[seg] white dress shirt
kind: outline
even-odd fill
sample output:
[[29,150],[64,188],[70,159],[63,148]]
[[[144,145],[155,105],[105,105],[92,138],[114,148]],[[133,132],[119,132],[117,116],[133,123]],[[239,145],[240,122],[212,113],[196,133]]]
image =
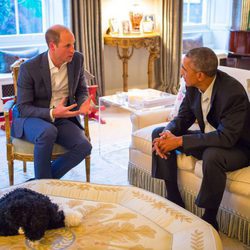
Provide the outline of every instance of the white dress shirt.
[[205,126],[205,133],[211,132],[216,130],[207,120],[207,116],[210,110],[211,104],[211,97],[214,84],[216,77],[215,77],[212,82],[209,86],[204,93],[200,91],[201,93],[201,106],[203,115],[203,119]]
[[67,99],[69,94],[68,83],[67,64],[67,62],[66,62],[59,68],[56,67],[53,63],[50,57],[49,52],[48,54],[48,59],[50,72],[51,78],[51,83],[52,95],[50,103],[50,115],[53,122],[54,120],[54,118],[52,114],[52,109],[58,105],[62,98],[66,97]]
[[53,63],[50,57],[49,53],[48,52],[49,70],[50,68],[51,81],[52,95],[50,103],[50,108],[56,107],[63,97],[67,97],[67,99],[69,94],[68,83],[67,64],[67,62],[66,62],[59,68],[56,67]]

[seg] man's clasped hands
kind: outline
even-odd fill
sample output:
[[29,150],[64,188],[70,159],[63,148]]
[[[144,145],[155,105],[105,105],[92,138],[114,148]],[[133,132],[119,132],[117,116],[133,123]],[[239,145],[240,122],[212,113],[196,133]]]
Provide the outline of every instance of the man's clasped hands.
[[159,134],[159,137],[154,139],[152,143],[152,147],[153,151],[154,152],[161,157],[161,158],[166,159],[169,157],[170,153],[170,151],[177,149],[177,148],[182,146],[182,136],[176,136],[169,131],[170,130],[166,130]]

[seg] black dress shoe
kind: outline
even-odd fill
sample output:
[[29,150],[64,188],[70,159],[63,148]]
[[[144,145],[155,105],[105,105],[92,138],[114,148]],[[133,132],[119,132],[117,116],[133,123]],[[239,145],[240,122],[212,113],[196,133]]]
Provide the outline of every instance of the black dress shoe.
[[185,209],[185,205],[181,197],[179,199],[173,198],[175,199],[170,199],[167,197],[165,198],[172,202],[180,206]]
[[219,228],[218,223],[216,219],[211,219],[204,216],[200,217],[205,221],[212,225],[217,232],[219,232]]

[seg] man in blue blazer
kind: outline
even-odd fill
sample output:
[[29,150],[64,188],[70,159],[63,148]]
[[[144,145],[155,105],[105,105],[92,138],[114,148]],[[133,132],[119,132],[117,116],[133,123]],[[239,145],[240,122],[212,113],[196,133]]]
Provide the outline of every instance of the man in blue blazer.
[[[12,128],[12,135],[17,138],[22,138],[35,144],[34,151],[34,170],[36,179],[51,178],[60,178],[79,163],[87,156],[91,153],[92,146],[85,135],[84,130],[81,124],[79,115],[83,115],[88,112],[90,104],[90,99],[84,76],[83,54],[74,51],[75,37],[67,27],[60,25],[54,25],[47,30],[45,36],[48,47],[48,51],[41,54],[21,64],[19,74],[17,88],[17,104],[14,112],[14,116]],[[54,143],[58,143],[68,150],[64,155],[51,162],[51,156]]]
[[[223,195],[226,183],[226,172],[231,171],[245,167],[250,164],[250,111],[249,100],[246,92],[242,85],[235,79],[223,72],[217,70],[218,60],[214,52],[210,49],[205,47],[191,49],[184,57],[182,66],[181,73],[186,83],[186,95],[181,105],[177,116],[164,127],[155,129],[152,134],[153,144],[152,176],[158,178],[165,180],[167,194],[167,198],[179,205],[184,207],[177,183],[177,169],[176,156],[179,150],[187,155],[191,155],[203,161],[202,169],[203,171],[203,177],[200,189],[196,201],[198,207],[206,208],[202,218],[211,224],[218,230],[218,225],[216,217]],[[200,131],[190,131],[189,128],[197,121]]]

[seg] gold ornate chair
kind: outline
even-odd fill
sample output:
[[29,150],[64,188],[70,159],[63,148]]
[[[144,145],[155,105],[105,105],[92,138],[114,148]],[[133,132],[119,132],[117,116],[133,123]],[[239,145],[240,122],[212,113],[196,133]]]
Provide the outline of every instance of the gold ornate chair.
[[[14,88],[14,94],[13,99],[5,103],[4,108],[5,125],[6,137],[6,149],[8,165],[9,177],[9,184],[13,186],[14,180],[14,160],[19,160],[23,161],[23,171],[26,172],[26,162],[30,162],[34,161],[33,153],[34,149],[34,144],[31,143],[24,140],[11,137],[11,110],[13,106],[16,102],[17,86],[17,82],[20,64],[25,60],[19,58],[12,66],[12,72]],[[55,144],[53,149],[52,156],[53,160],[65,153],[67,151],[61,145]],[[86,177],[86,181],[90,183],[90,156],[85,157]],[[84,115],[84,121],[85,133],[90,141],[89,127],[88,120],[88,115]],[[87,81],[91,80],[92,75],[86,72],[86,77]]]

